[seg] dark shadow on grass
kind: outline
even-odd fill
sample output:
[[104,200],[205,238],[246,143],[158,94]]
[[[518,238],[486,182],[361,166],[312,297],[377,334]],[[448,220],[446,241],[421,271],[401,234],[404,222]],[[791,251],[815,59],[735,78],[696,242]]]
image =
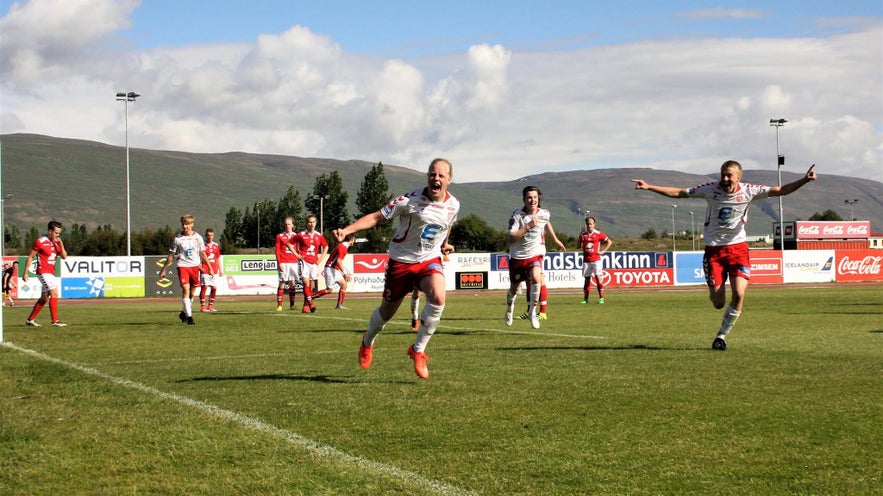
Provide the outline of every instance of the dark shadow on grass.
[[222,381],[252,381],[261,380],[284,381],[293,381],[312,382],[328,384],[409,384],[414,381],[396,380],[368,380],[365,378],[358,378],[354,376],[341,376],[337,377],[324,375],[313,375],[273,374],[262,374],[250,376],[232,376],[228,377],[216,376],[195,377],[188,379],[178,379],[175,383],[203,382]]
[[560,351],[576,350],[591,351],[606,351],[610,350],[615,351],[643,350],[654,351],[685,351],[698,350],[698,348],[683,348],[661,347],[643,345],[639,344],[634,345],[612,346],[536,346],[506,347],[496,348],[497,351],[537,351],[542,350],[553,351],[551,350]]
[[311,376],[303,375],[279,374],[260,374],[262,375],[242,376],[232,376],[226,377],[216,376],[196,377],[188,379],[181,379],[173,382],[180,383],[210,381],[241,381],[264,380],[287,380],[294,381],[315,382],[333,384],[346,384],[364,382],[356,379],[342,377],[338,378],[325,375],[315,375]]

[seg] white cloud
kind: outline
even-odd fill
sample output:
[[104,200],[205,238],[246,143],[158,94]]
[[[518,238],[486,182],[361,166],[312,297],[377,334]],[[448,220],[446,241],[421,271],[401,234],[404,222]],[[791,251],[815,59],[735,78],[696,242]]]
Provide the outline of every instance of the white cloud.
[[[144,50],[118,48],[113,44],[137,2],[91,1],[92,10],[77,11],[60,0],[45,0],[14,6],[0,22],[3,31],[2,132],[33,132],[123,144],[122,106],[111,98],[116,91],[137,91],[143,95],[130,109],[130,140],[139,147],[200,152],[241,151],[366,160],[409,166],[422,171],[433,156],[447,156],[457,165],[457,181],[508,180],[542,171],[619,166],[647,166],[707,173],[731,157],[749,166],[771,167],[775,159],[775,132],[768,124],[770,118],[788,118],[788,124],[779,131],[788,169],[802,172],[809,163],[819,163],[818,170],[883,180],[883,107],[880,100],[883,27],[879,24],[829,38],[671,40],[588,47],[570,51],[518,52],[501,45],[476,44],[463,53],[409,60],[345,53],[334,40],[302,26],[258,37],[255,42]],[[60,6],[47,22],[59,30],[48,29],[38,16]]]

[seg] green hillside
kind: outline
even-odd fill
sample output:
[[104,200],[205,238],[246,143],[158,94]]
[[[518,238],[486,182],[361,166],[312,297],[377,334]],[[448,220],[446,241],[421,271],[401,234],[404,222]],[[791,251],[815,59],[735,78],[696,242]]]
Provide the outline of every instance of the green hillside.
[[[197,217],[197,229],[212,227],[223,230],[224,217],[232,206],[243,210],[266,198],[278,200],[292,184],[305,199],[320,174],[338,171],[350,196],[351,210],[355,212],[354,200],[365,175],[377,162],[238,153],[201,154],[131,148],[130,159],[132,224],[134,231],[149,227],[177,226],[179,216],[187,211]],[[504,182],[458,183],[455,157],[455,181],[450,190],[462,201],[461,217],[474,213],[495,227],[503,229],[511,212],[521,206],[520,191],[526,184],[538,185],[543,191],[543,206],[551,210],[553,223],[558,231],[575,235],[582,226],[582,212],[588,210],[599,219],[599,227],[613,237],[636,237],[651,227],[658,232],[671,231],[671,204],[680,203],[675,210],[675,229],[681,232],[691,230],[690,211],[694,212],[695,228],[700,231],[705,203],[696,200],[676,202],[650,193],[634,191],[629,179],[639,177],[657,184],[687,186],[709,181],[713,176],[646,169],[603,169],[545,173]],[[13,223],[26,232],[35,223],[42,232],[46,222],[54,217],[67,225],[78,222],[91,228],[108,224],[121,231],[126,229],[125,148],[95,142],[26,134],[0,135],[2,147],[2,190],[6,223]],[[821,163],[817,169],[823,179],[784,199],[786,220],[809,218],[813,213],[833,209],[845,218],[850,215],[844,199],[860,199],[854,207],[856,217],[871,220],[874,231],[883,231],[883,182],[833,175]],[[383,164],[392,195],[424,185],[426,176],[413,169],[391,164]],[[750,213],[749,233],[760,235],[769,233],[778,211],[778,201],[768,200],[757,203]],[[745,171],[745,181],[775,185],[776,171]],[[800,175],[784,172],[783,181],[792,181]]]

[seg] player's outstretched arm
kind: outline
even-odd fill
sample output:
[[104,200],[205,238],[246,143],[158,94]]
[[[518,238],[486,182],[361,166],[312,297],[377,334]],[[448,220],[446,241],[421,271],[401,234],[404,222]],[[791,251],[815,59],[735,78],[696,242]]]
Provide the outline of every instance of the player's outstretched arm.
[[780,186],[771,187],[769,195],[771,197],[784,196],[790,194],[809,182],[816,180],[818,176],[814,170],[815,164],[812,164],[805,174],[805,176],[791,183]]
[[673,187],[669,187],[652,185],[641,179],[630,179],[635,185],[635,189],[640,190],[646,190],[665,196],[673,198],[686,198],[687,196],[686,192],[683,188]]
[[334,229],[333,234],[338,242],[342,242],[348,234],[359,232],[359,231],[372,228],[385,220],[385,219],[381,212],[379,211],[366,215],[360,218],[345,228]]

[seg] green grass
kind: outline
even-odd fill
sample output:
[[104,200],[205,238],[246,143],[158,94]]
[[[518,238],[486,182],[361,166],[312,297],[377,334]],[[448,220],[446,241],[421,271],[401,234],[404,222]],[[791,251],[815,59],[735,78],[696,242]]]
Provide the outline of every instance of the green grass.
[[[68,329],[23,327],[28,308],[4,308],[6,346],[0,347],[0,494],[477,494],[534,495],[616,494],[877,494],[883,469],[883,400],[883,298],[880,285],[840,285],[828,287],[751,287],[744,312],[729,339],[729,352],[709,350],[722,313],[712,308],[703,290],[608,291],[606,305],[580,305],[581,294],[552,294],[548,321],[536,332],[523,320],[508,328],[501,322],[505,296],[450,294],[441,326],[429,345],[431,379],[417,379],[405,349],[414,340],[403,309],[376,342],[374,365],[366,372],[357,366],[358,341],[377,298],[349,298],[346,312],[332,310],[334,300],[320,300],[317,314],[273,313],[273,301],[220,300],[218,315],[196,314],[197,326],[185,327],[177,320],[178,303],[112,302],[99,303],[61,302],[61,315]],[[39,320],[48,324],[48,308]]]

